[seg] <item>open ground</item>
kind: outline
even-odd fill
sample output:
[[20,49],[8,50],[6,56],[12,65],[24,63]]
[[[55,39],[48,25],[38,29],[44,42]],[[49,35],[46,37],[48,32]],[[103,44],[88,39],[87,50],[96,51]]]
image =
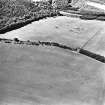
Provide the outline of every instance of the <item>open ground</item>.
[[[0,42],[0,105],[104,105],[105,95],[105,64],[84,55],[67,50],[62,49],[51,46],[32,46],[22,44],[4,43]],[[105,28],[105,22],[101,21],[91,20],[82,20],[78,18],[73,18],[64,16],[50,18],[44,19],[33,23],[16,30],[9,32],[0,35],[0,38],[6,38],[10,39],[19,38],[20,40],[43,41],[49,41],[60,43],[69,46],[73,48],[81,48],[86,49],[95,53],[105,56],[105,52],[104,41],[105,37],[104,35],[105,31],[104,26]]]
[[22,105],[102,105],[104,101],[104,99],[105,93],[104,95],[105,83],[104,85],[105,79],[104,75],[105,73],[105,65],[100,62],[97,61],[83,55],[60,49],[51,47],[52,48],[42,47],[21,45],[7,44],[2,44],[4,43],[0,44],[0,99],[1,105],[3,105],[3,103],[8,103],[5,105],[17,105],[15,104]]

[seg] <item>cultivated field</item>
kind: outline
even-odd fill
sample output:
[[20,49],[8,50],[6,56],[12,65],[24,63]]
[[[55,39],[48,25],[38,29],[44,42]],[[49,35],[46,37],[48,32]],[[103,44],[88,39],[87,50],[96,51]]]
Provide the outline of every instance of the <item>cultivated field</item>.
[[22,29],[18,29],[11,32],[9,32],[5,34],[1,34],[0,36],[6,38],[14,38],[16,37],[23,40],[31,40],[52,41],[58,42],[64,44],[70,45],[72,47],[82,47],[87,41],[91,39],[94,35],[99,34],[99,31],[103,30],[104,26],[105,26],[105,22],[93,20],[82,20],[78,18],[74,18],[63,16],[59,16],[59,17],[44,19],[33,23],[21,28]]
[[104,98],[105,94],[104,95],[105,83],[104,85],[105,79],[104,75],[105,73],[105,65],[99,62],[85,56],[75,53],[57,48],[51,47],[29,46],[23,45],[5,44],[1,43],[0,46],[0,101],[0,105],[103,105]]

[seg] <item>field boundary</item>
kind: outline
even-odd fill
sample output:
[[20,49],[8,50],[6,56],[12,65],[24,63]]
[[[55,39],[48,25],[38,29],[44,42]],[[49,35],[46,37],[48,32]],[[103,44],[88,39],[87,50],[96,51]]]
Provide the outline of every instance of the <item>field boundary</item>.
[[12,24],[11,24],[0,29],[0,34],[3,34],[10,31],[18,29],[31,23],[35,21],[38,21],[42,19],[46,19],[48,17],[63,16],[61,15],[60,15],[58,11],[54,12],[50,12],[52,13],[46,15],[42,15],[38,17],[33,17],[35,18],[28,19],[24,21]]
[[98,54],[96,54],[87,50],[85,50],[81,48],[72,48],[69,46],[55,42],[41,41],[29,41],[31,40],[25,41],[20,40],[17,38],[12,39],[14,40],[10,39],[0,38],[0,42],[6,43],[9,44],[10,43],[23,45],[26,44],[24,45],[38,46],[52,46],[67,50],[68,50],[78,53],[82,54],[96,60],[101,62],[104,63],[105,63],[105,57]]
[[92,20],[105,21],[105,13],[97,12],[96,13],[92,11],[86,11],[84,10],[83,12],[79,11],[67,10],[61,10],[63,11],[59,11],[61,15],[70,17],[74,17],[79,18],[83,20]]

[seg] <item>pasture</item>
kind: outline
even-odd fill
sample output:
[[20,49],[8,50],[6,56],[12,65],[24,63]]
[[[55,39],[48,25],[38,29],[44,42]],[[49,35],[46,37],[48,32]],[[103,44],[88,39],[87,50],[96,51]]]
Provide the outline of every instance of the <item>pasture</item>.
[[104,92],[105,86],[105,65],[97,61],[87,57],[80,54],[75,53],[57,48],[51,47],[31,46],[21,45],[7,44],[1,43],[0,46],[0,105],[53,105],[102,105],[104,101],[104,96],[105,96]]

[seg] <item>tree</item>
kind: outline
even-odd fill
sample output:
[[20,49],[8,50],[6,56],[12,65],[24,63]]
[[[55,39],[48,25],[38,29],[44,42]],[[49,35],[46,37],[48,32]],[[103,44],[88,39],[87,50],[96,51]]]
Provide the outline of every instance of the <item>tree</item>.
[[49,4],[52,4],[52,0],[48,0]]
[[19,42],[19,39],[18,38],[14,38],[15,43],[16,42]]

